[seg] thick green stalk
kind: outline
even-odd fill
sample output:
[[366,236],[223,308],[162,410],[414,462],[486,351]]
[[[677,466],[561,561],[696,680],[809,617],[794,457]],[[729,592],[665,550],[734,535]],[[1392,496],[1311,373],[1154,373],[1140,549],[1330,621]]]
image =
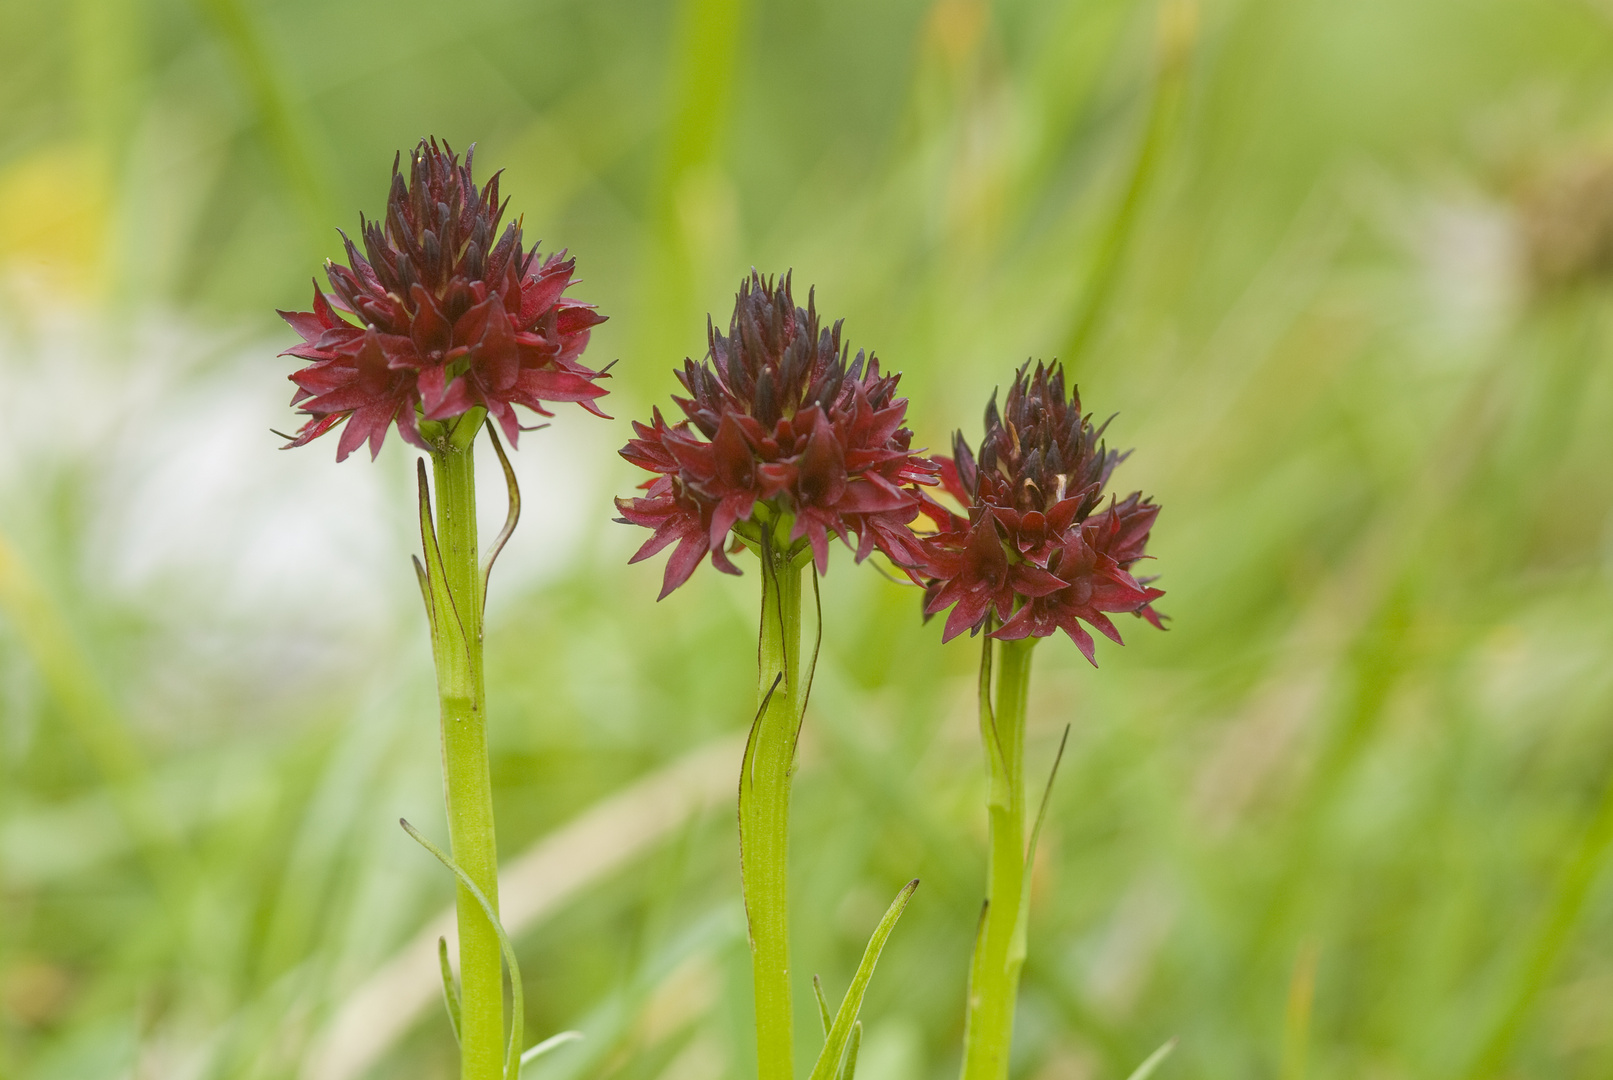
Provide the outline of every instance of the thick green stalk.
[[759,1080],[789,1080],[793,1073],[793,1043],[788,926],[788,830],[790,781],[809,675],[800,668],[802,567],[786,552],[764,544],[761,551],[763,590],[758,656],[759,676],[758,714],[746,752],[739,799],[742,879],[752,952]]
[[[440,566],[451,604],[438,603],[433,638],[439,693],[445,796],[453,858],[497,909],[498,900],[497,859],[487,738],[483,661],[482,580],[478,557],[472,440],[455,438],[432,455],[437,501],[437,539],[441,555]],[[460,884],[457,895],[461,996],[461,1080],[496,1080],[502,1075],[504,1049],[501,952],[497,933],[471,892]]]
[[1024,759],[1027,690],[1034,639],[998,642],[995,709],[992,703],[990,686],[992,641],[985,640],[980,687],[981,732],[990,776],[988,892],[971,967],[962,1076],[966,1080],[1003,1080],[1007,1077],[1019,978],[1024,959],[1023,892],[1026,885],[1026,793]]

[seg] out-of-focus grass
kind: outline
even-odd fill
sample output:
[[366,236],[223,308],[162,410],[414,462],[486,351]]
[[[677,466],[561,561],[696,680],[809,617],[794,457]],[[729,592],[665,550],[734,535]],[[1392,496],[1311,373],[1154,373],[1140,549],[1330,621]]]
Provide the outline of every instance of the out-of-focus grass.
[[[1118,476],[1164,502],[1155,542],[1172,632],[1134,628],[1095,673],[1059,641],[1039,648],[1031,724],[1043,768],[1065,723],[1074,727],[1038,869],[1016,1072],[1042,1080],[1121,1077],[1172,1034],[1182,1040],[1160,1076],[1604,1077],[1613,1066],[1613,895],[1606,870],[1613,800],[1613,382],[1608,321],[1613,209],[1613,15],[1591,0],[984,2],[318,4],[78,0],[67,19],[48,5],[7,4],[0,55],[0,250],[7,268],[0,341],[0,1078],[292,1077],[336,1006],[451,896],[450,882],[392,823],[440,821],[428,655],[408,573],[407,452],[334,467],[327,446],[279,456],[264,428],[287,423],[272,308],[298,305],[338,226],[379,208],[392,155],[428,132],[477,146],[535,235],[578,254],[586,294],[611,315],[592,348],[616,366],[614,415],[644,415],[748,266],[794,272],[904,379],[920,439],[939,449],[1026,356],[1070,355],[1088,400],[1137,451]],[[940,648],[913,596],[839,554],[824,585],[826,632],[798,797],[794,855],[802,1033],[815,1030],[807,975],[839,994],[879,913],[902,880],[924,879],[869,992],[859,1076],[911,1080],[953,1071],[984,851],[970,643]],[[522,442],[529,511],[496,584],[489,673],[501,842],[510,856],[639,775],[743,724],[750,708],[754,582],[707,574],[656,606],[657,566],[624,567],[635,538],[607,518],[635,477],[610,455],[627,427],[569,419]],[[537,1076],[746,1076],[748,999],[731,814],[712,813],[520,939],[531,1032],[581,1026],[590,1040],[555,1053]],[[373,1075],[450,1076],[451,1032],[431,1013]]]

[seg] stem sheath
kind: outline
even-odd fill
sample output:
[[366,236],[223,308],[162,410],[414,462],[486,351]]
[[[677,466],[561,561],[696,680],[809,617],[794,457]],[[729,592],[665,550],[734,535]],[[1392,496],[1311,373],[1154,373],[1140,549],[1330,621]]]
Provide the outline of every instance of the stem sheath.
[[993,641],[985,639],[980,690],[980,724],[990,778],[987,900],[972,962],[966,1024],[963,1080],[1005,1080],[1008,1072],[1016,998],[1023,959],[1023,932],[1016,935],[1026,880],[1026,790],[1024,760],[1027,691],[1034,638],[997,642],[996,696],[993,707],[990,682]]
[[[437,501],[436,530],[442,580],[433,582],[434,620],[433,648],[438,682],[445,793],[452,856],[497,910],[498,900],[497,858],[486,728],[482,612],[482,577],[478,560],[473,453],[469,440],[452,440],[432,454]],[[461,995],[461,1080],[499,1080],[504,1058],[502,959],[498,935],[472,893],[461,884],[457,891]]]
[[803,567],[782,545],[763,544],[761,552],[763,590],[758,655],[758,714],[747,749],[739,791],[739,812],[742,879],[752,952],[759,1080],[790,1080],[793,1074],[793,1039],[788,926],[788,831],[790,782],[808,678],[801,668],[800,634]]

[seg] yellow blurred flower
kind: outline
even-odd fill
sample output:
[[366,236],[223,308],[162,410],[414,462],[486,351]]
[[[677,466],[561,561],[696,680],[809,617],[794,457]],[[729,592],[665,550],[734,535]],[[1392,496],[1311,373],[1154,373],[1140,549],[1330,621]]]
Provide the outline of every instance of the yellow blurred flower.
[[109,237],[110,186],[103,158],[87,145],[69,143],[43,148],[0,169],[0,266],[8,276],[20,273],[52,288],[83,294],[97,292],[103,280]]

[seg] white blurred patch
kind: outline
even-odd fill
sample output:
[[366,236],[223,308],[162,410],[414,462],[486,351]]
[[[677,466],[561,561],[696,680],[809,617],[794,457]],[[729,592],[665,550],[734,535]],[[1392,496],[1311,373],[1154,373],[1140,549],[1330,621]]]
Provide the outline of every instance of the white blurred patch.
[[1409,281],[1398,277],[1387,284],[1397,311],[1413,333],[1423,338],[1422,360],[1463,365],[1476,350],[1495,340],[1513,321],[1526,298],[1527,277],[1521,228],[1514,208],[1480,191],[1467,178],[1447,176],[1434,183],[1414,183],[1369,164],[1358,163],[1345,174],[1345,194],[1376,232],[1406,258],[1413,275]]
[[[86,494],[84,585],[214,620],[268,626],[312,622],[335,633],[392,625],[421,604],[408,557],[419,550],[413,465],[419,453],[392,434],[374,464],[362,451],[337,465],[335,434],[286,452],[270,428],[293,431],[299,420],[288,406],[293,359],[275,356],[291,339],[248,340],[202,329],[173,314],[144,315],[132,326],[107,314],[53,307],[13,290],[0,330],[0,486],[7,518],[49,497],[51,485],[69,473]],[[613,426],[568,407],[550,429],[525,434],[512,458],[525,502],[521,523],[494,574],[494,599],[563,573],[581,541],[610,510],[602,464],[615,448]],[[506,512],[505,484],[495,456],[485,446],[479,454],[478,507],[484,545],[495,537]]]
[[1521,300],[1523,281],[1520,236],[1515,218],[1504,206],[1472,197],[1427,202],[1411,234],[1422,268],[1429,328],[1438,339],[1460,346],[1479,345],[1494,339],[1511,321]]
[[1175,894],[1157,873],[1145,872],[1128,886],[1107,926],[1077,948],[1071,957],[1088,1000],[1105,1016],[1119,1020],[1131,1014],[1152,976],[1160,950],[1177,921],[1178,902]]
[[896,1016],[883,1018],[870,1023],[860,1047],[857,1061],[856,1076],[864,1080],[913,1080],[924,1073],[923,1033],[917,1023],[906,1017]]

